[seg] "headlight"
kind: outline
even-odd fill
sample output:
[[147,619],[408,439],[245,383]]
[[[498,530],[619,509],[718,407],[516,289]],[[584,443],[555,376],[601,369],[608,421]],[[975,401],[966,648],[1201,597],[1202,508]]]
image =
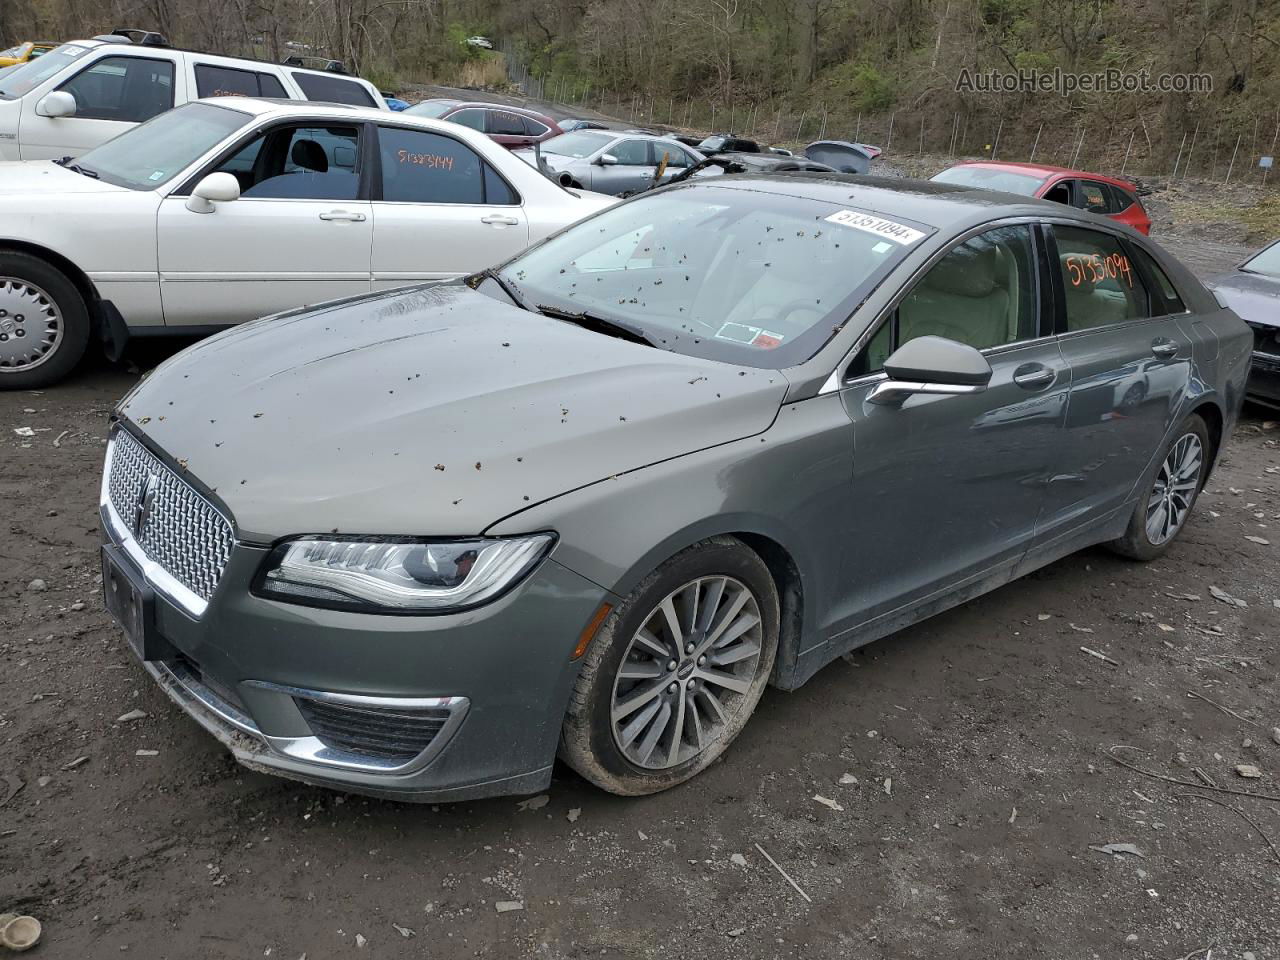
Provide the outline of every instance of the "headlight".
[[477,606],[496,598],[521,580],[546,554],[554,540],[553,534],[545,533],[516,538],[456,540],[429,543],[394,540],[342,540],[305,538],[281,544],[271,555],[254,588],[259,596],[298,604],[382,613],[421,613],[450,612]]

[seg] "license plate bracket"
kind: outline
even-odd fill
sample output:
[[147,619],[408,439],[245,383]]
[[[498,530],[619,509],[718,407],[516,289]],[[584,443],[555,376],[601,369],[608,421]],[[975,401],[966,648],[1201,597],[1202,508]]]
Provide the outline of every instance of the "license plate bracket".
[[156,625],[154,592],[119,549],[111,544],[103,544],[101,552],[104,603],[108,611],[121,627],[134,653],[143,661],[161,661],[173,659],[176,651],[159,633]]

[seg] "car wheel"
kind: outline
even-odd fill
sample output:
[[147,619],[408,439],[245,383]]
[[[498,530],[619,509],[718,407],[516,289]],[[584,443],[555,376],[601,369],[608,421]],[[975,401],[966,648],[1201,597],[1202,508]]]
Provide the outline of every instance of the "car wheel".
[[25,253],[0,252],[0,389],[28,389],[49,385],[65,377],[83,356],[89,339],[89,319],[84,300],[72,282],[59,270],[43,260]]
[[1201,416],[1193,414],[1186,418],[1174,433],[1151,487],[1136,506],[1125,535],[1109,544],[1115,551],[1132,559],[1149,560],[1161,555],[1184,526],[1205,479],[1211,445],[1207,426]]
[[689,547],[652,572],[608,618],[585,655],[562,730],[560,755],[572,768],[599,787],[621,796],[656,793],[688,780],[712,763],[738,735],[757,705],[771,673],[779,638],[779,602],[773,578],[758,555],[733,537],[714,537]]

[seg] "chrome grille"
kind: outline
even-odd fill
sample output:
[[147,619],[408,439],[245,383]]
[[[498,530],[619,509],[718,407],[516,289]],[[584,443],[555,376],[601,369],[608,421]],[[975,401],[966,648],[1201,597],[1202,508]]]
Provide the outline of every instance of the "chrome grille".
[[[117,429],[108,449],[106,494],[121,527],[132,536],[145,556],[185,588],[207,602],[216,588],[230,556],[234,539],[232,525],[218,510],[126,431]],[[140,532],[134,528],[139,504],[152,475],[156,478],[150,509]]]

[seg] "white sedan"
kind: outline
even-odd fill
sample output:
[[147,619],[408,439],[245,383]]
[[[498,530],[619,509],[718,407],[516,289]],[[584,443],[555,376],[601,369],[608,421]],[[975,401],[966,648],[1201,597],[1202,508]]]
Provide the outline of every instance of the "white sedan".
[[455,278],[503,261],[549,233],[615,202],[614,198],[560,187],[480,133],[457,124],[363,108],[227,97],[194,102],[167,112],[74,160],[0,164],[0,388],[31,388],[58,381],[74,367],[95,334],[117,355],[128,336],[204,333],[293,307],[429,280]]

